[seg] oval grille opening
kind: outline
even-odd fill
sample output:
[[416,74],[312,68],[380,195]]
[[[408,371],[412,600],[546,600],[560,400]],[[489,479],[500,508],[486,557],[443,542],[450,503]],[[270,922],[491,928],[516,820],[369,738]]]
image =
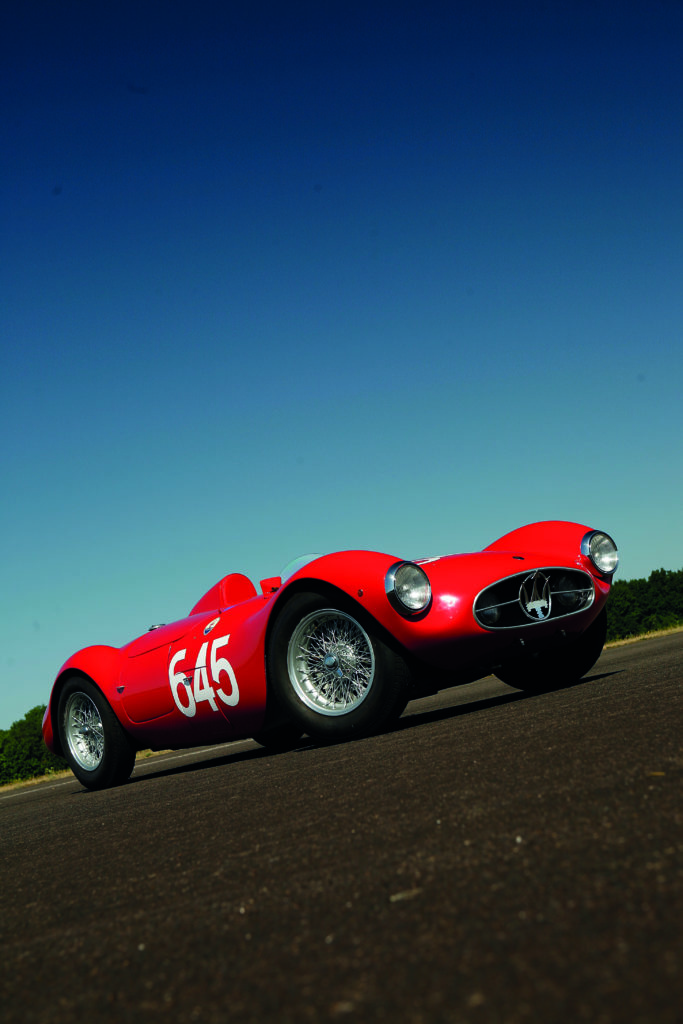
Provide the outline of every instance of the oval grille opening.
[[476,598],[473,609],[476,621],[486,629],[518,628],[565,617],[583,611],[592,604],[594,597],[593,583],[589,574],[581,570],[574,570],[558,567],[550,567],[510,576],[487,587]]

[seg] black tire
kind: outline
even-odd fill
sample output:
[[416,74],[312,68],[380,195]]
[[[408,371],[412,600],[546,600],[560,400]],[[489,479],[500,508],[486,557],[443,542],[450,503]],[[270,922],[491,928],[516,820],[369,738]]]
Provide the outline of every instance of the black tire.
[[135,760],[135,749],[102,693],[92,682],[80,676],[72,676],[65,684],[60,694],[58,710],[58,731],[63,753],[77,779],[87,788],[95,790],[117,785],[127,781],[133,769]]
[[295,596],[281,610],[270,637],[267,658],[269,683],[276,699],[291,720],[313,739],[324,742],[335,742],[376,732],[391,722],[404,707],[411,675],[403,659],[379,637],[377,628],[363,612],[339,597],[327,598],[317,594],[303,593]]
[[590,670],[599,658],[605,643],[607,622],[606,611],[604,607],[597,617],[584,633],[554,651],[533,653],[528,656],[515,659],[496,668],[495,675],[504,683],[523,690],[536,691],[549,690],[576,682]]
[[276,752],[282,752],[296,748],[303,735],[303,729],[298,725],[291,723],[286,723],[268,727],[253,736],[254,740],[269,751]]

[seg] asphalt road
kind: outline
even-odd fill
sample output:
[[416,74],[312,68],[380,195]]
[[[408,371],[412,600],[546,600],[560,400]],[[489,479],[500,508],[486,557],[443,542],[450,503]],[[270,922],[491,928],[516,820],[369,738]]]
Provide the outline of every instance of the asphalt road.
[[597,1024],[679,1024],[683,1019],[683,886],[682,715],[683,633],[607,650],[590,676],[569,689],[528,697],[490,678],[410,705],[396,731],[354,743],[271,755],[249,742],[147,760],[126,786],[100,793],[86,793],[74,779],[1,792],[0,1017],[2,1024],[41,1022],[268,1021],[517,1022],[591,1021]]

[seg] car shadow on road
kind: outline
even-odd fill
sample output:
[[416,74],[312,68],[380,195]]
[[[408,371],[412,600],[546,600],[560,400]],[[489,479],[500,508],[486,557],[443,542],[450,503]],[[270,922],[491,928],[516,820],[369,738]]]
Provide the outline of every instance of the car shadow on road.
[[[434,722],[442,721],[480,712],[520,701],[538,698],[554,692],[566,691],[619,674],[624,670],[588,675],[573,684],[545,688],[540,692],[529,692],[510,688],[509,692],[473,700],[457,702],[446,707],[411,711],[410,704],[399,721],[387,729],[385,733],[404,731]],[[134,785],[147,780],[158,779],[279,756],[289,753],[305,753],[313,749],[339,745],[335,743],[320,744],[305,737],[292,750],[277,752],[260,747],[207,757],[201,757],[201,750],[197,751],[198,760],[175,765],[164,769],[148,771],[132,776],[126,785]],[[345,744],[366,740],[371,737],[366,736],[344,741]]]
[[410,705],[399,721],[392,727],[391,731],[398,731],[435,721],[445,720],[475,713],[523,700],[535,699],[553,693],[568,691],[619,674],[625,670],[617,670],[589,675],[573,683],[554,686],[550,685],[538,691],[527,691],[510,688],[510,691],[502,694],[458,703],[445,707],[411,712]]
[[[257,749],[241,750],[234,753],[223,754],[211,757],[202,757],[201,750],[197,750],[198,760],[185,762],[168,768],[143,772],[133,775],[125,785],[136,784],[148,780],[165,778],[218,767],[230,764],[237,764],[273,756],[273,752],[261,747]],[[206,748],[208,752],[211,748]]]

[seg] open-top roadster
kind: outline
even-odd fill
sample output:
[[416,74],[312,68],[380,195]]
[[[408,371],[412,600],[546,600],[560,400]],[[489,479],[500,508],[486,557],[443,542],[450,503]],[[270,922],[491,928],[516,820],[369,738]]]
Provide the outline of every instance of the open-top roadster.
[[615,544],[607,534],[576,523],[553,521],[527,525],[504,536],[480,552],[408,561],[373,551],[344,551],[298,562],[285,575],[261,581],[260,593],[246,576],[232,572],[213,586],[181,621],[155,627],[123,647],[91,646],[71,656],[57,674],[42,728],[48,748],[65,756],[78,780],[93,790],[123,782],[131,775],[136,750],[187,747],[249,736],[274,749],[294,745],[304,733],[317,741],[337,741],[384,729],[398,718],[410,699],[491,673],[515,687],[539,689],[576,681],[594,665],[604,645],[607,597],[618,561]]

